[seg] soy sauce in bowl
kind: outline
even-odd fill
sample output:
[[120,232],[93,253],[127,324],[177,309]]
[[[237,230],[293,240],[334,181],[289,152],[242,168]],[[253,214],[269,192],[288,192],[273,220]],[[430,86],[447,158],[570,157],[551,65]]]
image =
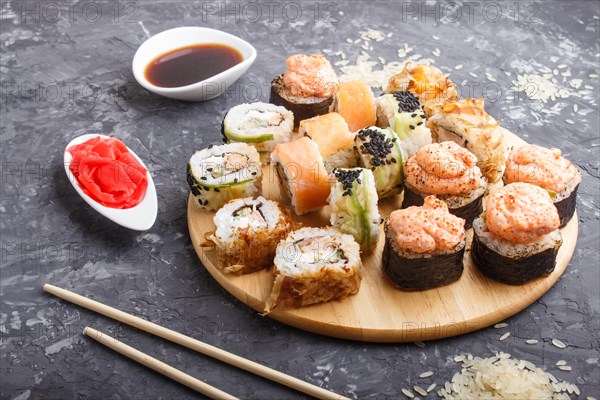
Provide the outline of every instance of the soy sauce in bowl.
[[157,57],[148,64],[145,71],[145,78],[152,84],[159,87],[168,88],[182,87],[203,81],[229,69],[243,61],[243,56],[238,50],[227,45],[214,43],[204,43],[177,48]]

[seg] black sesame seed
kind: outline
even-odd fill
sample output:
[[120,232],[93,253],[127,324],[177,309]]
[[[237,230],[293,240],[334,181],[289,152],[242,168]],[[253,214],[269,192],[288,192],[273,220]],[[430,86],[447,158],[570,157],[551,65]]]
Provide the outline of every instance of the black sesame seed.
[[207,180],[207,177],[203,176],[202,175],[201,180]]
[[238,182],[238,178],[234,178],[234,183],[237,183]]
[[412,130],[416,129],[415,128],[415,126],[413,125],[409,125],[409,128]]
[[214,191],[218,193],[219,192],[221,191],[217,188],[214,188]]
[[417,123],[417,126],[419,126],[423,124],[422,120],[421,122]]
[[251,175],[256,176],[257,174],[257,172],[252,172]]
[[212,149],[214,146],[215,145],[211,144],[208,146],[208,149]]
[[409,112],[411,113],[417,110],[421,107],[418,97],[412,93],[407,91],[400,91],[392,94],[398,103],[398,112]]

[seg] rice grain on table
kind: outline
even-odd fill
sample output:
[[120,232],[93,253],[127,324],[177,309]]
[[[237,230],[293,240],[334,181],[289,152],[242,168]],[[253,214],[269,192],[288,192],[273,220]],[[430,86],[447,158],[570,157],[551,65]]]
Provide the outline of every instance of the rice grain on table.
[[502,323],[498,323],[494,325],[494,328],[498,329],[507,327],[508,325],[507,323],[501,322]]
[[539,343],[539,341],[535,339],[529,339],[525,341],[527,342],[526,343],[531,345]]
[[420,378],[426,378],[432,376],[434,373],[431,371],[426,371],[428,372],[424,372],[419,375]]
[[432,383],[426,390],[428,393],[434,390],[437,385],[436,383]]
[[427,396],[427,391],[416,385],[414,386],[413,387],[414,391],[423,396]]
[[508,338],[511,334],[510,332],[507,332],[503,334],[499,339],[501,341],[502,341]]
[[565,360],[558,360],[556,363],[557,366],[565,365],[567,364]]
[[414,398],[415,397],[413,393],[408,390],[404,388],[401,389],[401,390],[404,395],[410,398]]
[[564,349],[568,346],[566,344],[558,339],[552,339],[552,343],[555,347],[563,349]]

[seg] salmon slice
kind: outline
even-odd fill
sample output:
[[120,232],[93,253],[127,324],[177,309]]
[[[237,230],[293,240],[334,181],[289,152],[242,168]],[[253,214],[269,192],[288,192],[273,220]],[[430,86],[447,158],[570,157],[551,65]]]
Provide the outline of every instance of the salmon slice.
[[316,143],[307,137],[303,137],[294,141],[278,144],[275,149],[272,155],[273,160],[280,164],[285,175],[286,181],[282,183],[289,191],[295,211],[298,215],[319,209],[326,205],[330,190],[330,185],[327,173],[324,167],[323,160]]
[[374,96],[369,86],[360,81],[352,81],[339,84],[333,107],[335,111],[341,115],[347,123],[350,131],[353,132],[376,124],[376,108]]
[[354,136],[350,131],[348,125],[342,116],[337,113],[328,113],[328,114],[317,116],[300,122],[299,133],[310,138],[317,144],[319,152],[323,157],[327,157],[351,146]]

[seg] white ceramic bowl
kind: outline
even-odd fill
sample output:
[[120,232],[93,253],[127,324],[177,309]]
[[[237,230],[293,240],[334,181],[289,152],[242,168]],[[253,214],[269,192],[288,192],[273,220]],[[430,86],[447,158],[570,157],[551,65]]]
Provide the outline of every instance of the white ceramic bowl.
[[[116,223],[127,228],[139,231],[144,231],[150,229],[153,225],[156,219],[158,210],[156,189],[151,174],[147,171],[148,186],[144,197],[140,203],[134,207],[127,209],[117,209],[104,206],[89,196],[82,190],[73,174],[69,168],[72,161],[72,155],[66,150],[74,145],[80,144],[95,137],[109,138],[108,136],[97,134],[86,134],[73,139],[66,147],[64,153],[64,165],[67,176],[72,185],[79,195],[94,209],[107,218]],[[148,169],[143,162],[134,152],[129,149],[130,153],[137,159],[144,168]]]
[[[219,30],[201,27],[180,27],[161,32],[148,39],[139,47],[134,56],[132,66],[134,76],[138,83],[147,89],[160,95],[180,100],[195,101],[202,101],[211,99],[220,95],[242,75],[252,64],[256,57],[256,49],[247,42],[235,36]],[[166,88],[155,86],[146,79],[145,70],[150,63],[159,56],[181,47],[204,43],[216,43],[230,46],[238,50],[243,57],[243,61],[225,71],[203,81],[185,86],[173,88]]]

